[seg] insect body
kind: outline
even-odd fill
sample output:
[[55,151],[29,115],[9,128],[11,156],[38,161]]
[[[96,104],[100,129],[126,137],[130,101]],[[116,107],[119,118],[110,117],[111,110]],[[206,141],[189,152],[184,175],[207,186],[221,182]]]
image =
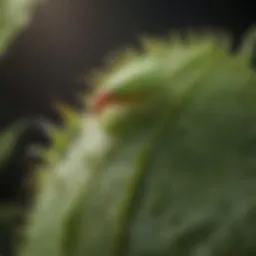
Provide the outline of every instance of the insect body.
[[139,60],[135,63],[130,64],[121,70],[113,73],[106,81],[105,79],[103,86],[100,91],[95,97],[93,103],[93,111],[97,113],[101,113],[107,106],[113,105],[118,106],[130,105],[142,101],[148,96],[163,83],[166,77],[161,66],[159,61],[160,59],[156,57],[154,58],[144,58]]
[[[129,61],[120,68],[113,69],[107,76],[103,78],[99,85],[99,92],[97,92],[93,102],[93,112],[100,113],[108,107],[112,105],[119,106],[130,106],[131,104],[143,102],[148,99],[155,98],[157,94],[161,93],[160,99],[166,93],[175,98],[177,93],[183,94],[182,89],[186,90],[186,88],[175,86],[169,81],[175,81],[175,77],[184,77],[187,72],[196,73],[198,69],[202,69],[210,63],[205,63],[205,59],[210,58],[221,50],[210,42],[201,43],[187,47],[183,44],[171,47],[171,51],[168,47],[161,51],[155,51],[155,50],[136,56],[133,61]],[[206,65],[202,65],[203,61]]]

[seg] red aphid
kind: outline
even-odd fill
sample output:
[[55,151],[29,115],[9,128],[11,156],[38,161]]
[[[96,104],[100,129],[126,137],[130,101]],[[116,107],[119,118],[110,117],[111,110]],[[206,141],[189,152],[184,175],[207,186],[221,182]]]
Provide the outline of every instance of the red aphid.
[[101,93],[94,97],[92,109],[94,113],[99,114],[110,104],[115,101],[115,97],[112,95],[106,92],[102,93]]
[[106,109],[106,107],[113,105],[118,106],[128,106],[138,102],[141,98],[140,95],[116,95],[111,93],[105,92],[103,92],[97,95],[96,95],[93,101],[93,106],[92,108],[94,113],[99,114]]

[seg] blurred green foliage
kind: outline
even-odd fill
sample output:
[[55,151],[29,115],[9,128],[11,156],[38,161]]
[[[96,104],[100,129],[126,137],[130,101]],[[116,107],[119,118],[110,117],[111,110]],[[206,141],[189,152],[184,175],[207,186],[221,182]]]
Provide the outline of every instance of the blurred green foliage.
[[[32,7],[40,1],[38,0],[0,0],[0,59],[7,52],[8,48],[18,34],[28,23],[32,15]],[[15,148],[19,140],[23,133],[29,125],[28,121],[18,120],[16,122],[5,128],[5,130],[0,131],[0,179],[2,179],[5,168],[12,156]],[[8,256],[12,255],[13,243],[13,226],[15,225],[15,221],[19,212],[19,205],[10,205],[5,203],[0,205],[0,255]],[[1,115],[6,115],[6,109],[2,102],[0,102],[0,120],[2,119]],[[5,180],[1,180],[1,184],[3,184]]]

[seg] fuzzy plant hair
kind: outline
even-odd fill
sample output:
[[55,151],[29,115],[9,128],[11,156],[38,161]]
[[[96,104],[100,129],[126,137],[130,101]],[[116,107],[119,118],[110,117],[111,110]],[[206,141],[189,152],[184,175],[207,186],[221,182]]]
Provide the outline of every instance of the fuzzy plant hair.
[[38,170],[38,192],[25,227],[25,239],[20,256],[114,256],[171,255],[182,256],[193,255],[197,256],[252,255],[256,253],[255,237],[256,205],[256,163],[255,159],[256,145],[256,75],[250,64],[252,44],[255,32],[247,37],[239,53],[231,54],[228,47],[228,37],[209,36],[191,33],[185,43],[176,36],[170,39],[145,41],[142,52],[130,52],[108,64],[108,69],[97,74],[94,80],[95,90],[86,100],[89,111],[80,115],[62,106],[60,109],[65,116],[66,128],[62,130],[52,128],[48,132],[52,134],[53,146],[50,150],[42,154],[49,164]]
[[[239,52],[234,54],[229,51],[229,39],[227,35],[221,36],[190,32],[184,42],[179,35],[168,37],[164,39],[144,40],[140,51],[129,51],[111,56],[106,69],[102,71],[98,71],[92,80],[93,92],[85,97],[86,112],[78,113],[60,103],[56,104],[66,124],[62,129],[53,126],[47,127],[47,132],[52,139],[52,147],[48,150],[40,149],[39,153],[46,163],[36,169],[37,179],[37,191],[20,235],[23,239],[18,243],[17,256],[165,256],[227,256],[256,255],[256,158],[256,75],[251,66],[252,46],[255,41],[255,30],[251,30],[248,34]],[[0,136],[0,166],[9,159],[17,141],[27,124],[22,122],[6,129]],[[12,1],[0,0],[1,8],[8,6]],[[0,207],[1,216],[10,215]],[[6,28],[0,23],[0,32]]]

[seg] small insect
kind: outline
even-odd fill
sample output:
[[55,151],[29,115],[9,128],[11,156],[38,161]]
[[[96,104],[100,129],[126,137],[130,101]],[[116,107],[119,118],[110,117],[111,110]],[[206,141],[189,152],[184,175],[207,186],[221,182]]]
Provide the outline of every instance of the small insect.
[[107,107],[112,106],[120,106],[124,107],[126,106],[128,107],[140,103],[138,102],[143,102],[143,99],[147,98],[146,95],[147,94],[135,94],[137,93],[126,95],[116,95],[113,93],[107,92],[99,94],[95,97],[93,105],[93,112],[97,114],[101,114]]
[[163,70],[159,64],[159,58],[149,58],[147,59],[143,59],[135,63],[130,64],[121,70],[117,71],[108,79],[104,81],[104,86],[100,92],[94,97],[92,109],[94,113],[100,114],[107,107],[112,105],[117,106],[128,106],[139,103],[148,98],[152,93],[159,85],[163,83],[163,78],[167,78],[163,74]]
[[[195,45],[188,47],[184,45],[179,45],[170,50],[167,46],[166,51],[154,51],[142,56],[138,56],[134,59],[130,60],[126,65],[122,65],[116,69],[113,70],[101,83],[100,89],[93,102],[93,112],[100,113],[107,107],[111,105],[119,106],[129,106],[135,103],[146,102],[143,100],[152,99],[161,92],[166,94],[167,93],[172,95],[182,93],[182,88],[177,91],[170,83],[175,76],[182,77],[189,72],[195,70],[195,67],[205,67],[205,64],[201,65],[200,62],[205,63],[206,57],[211,58],[215,49],[218,53],[218,47],[214,47],[210,41],[203,44]],[[184,83],[186,85],[190,86],[190,83]],[[164,99],[161,94],[160,100]]]

